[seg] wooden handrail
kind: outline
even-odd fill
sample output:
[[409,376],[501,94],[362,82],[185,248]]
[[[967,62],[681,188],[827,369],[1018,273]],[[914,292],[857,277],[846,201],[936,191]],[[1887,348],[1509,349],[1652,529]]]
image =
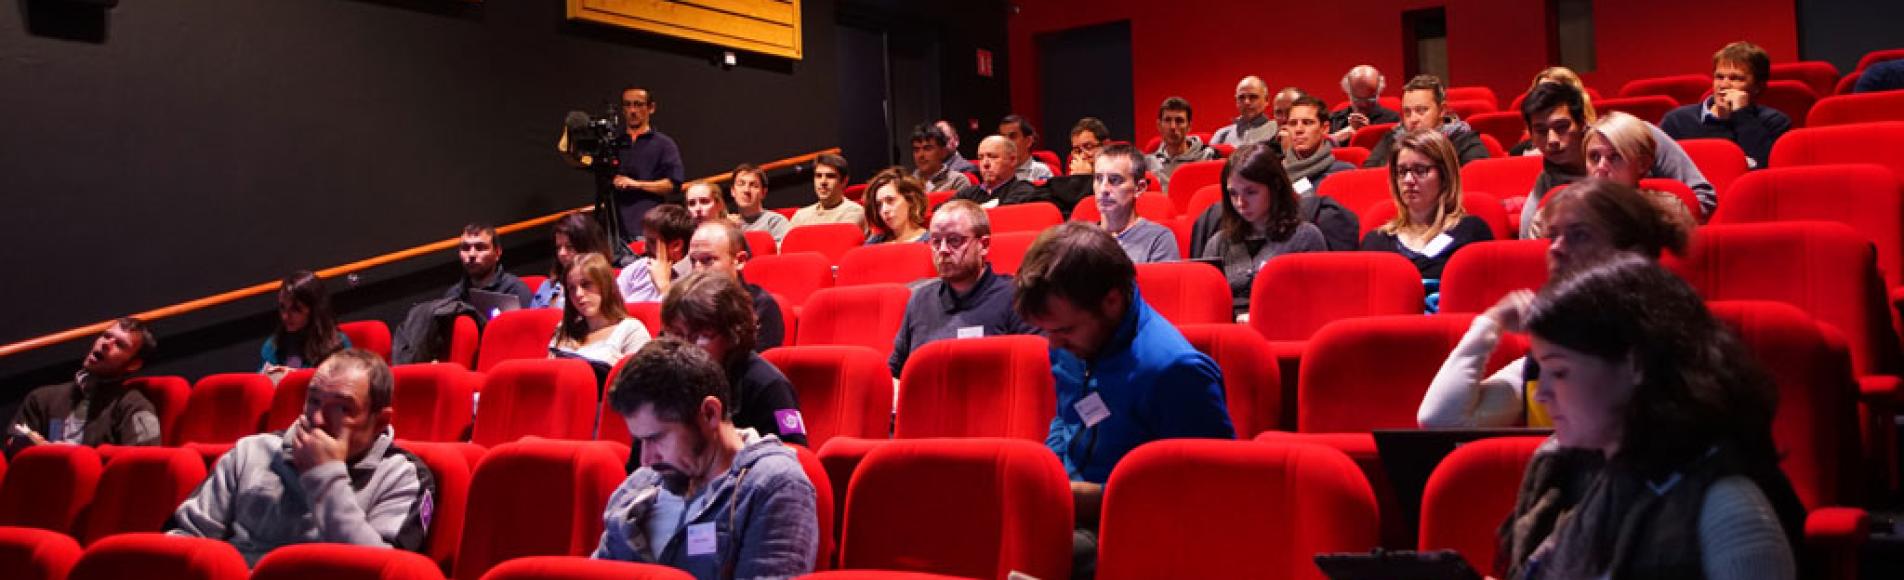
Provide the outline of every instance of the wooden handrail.
[[[132,315],[148,323],[226,304],[276,291],[282,282],[271,281],[150,310]],[[374,268],[439,252],[456,247],[460,241],[460,237],[441,240],[321,270],[316,273],[322,280],[361,272]],[[108,328],[114,321],[105,320],[0,346],[0,357],[6,357],[78,339],[94,336]],[[553,223],[569,212],[591,210],[593,206],[583,206],[497,227],[497,236],[501,236]],[[824,154],[838,154],[841,150],[836,147],[768,163],[760,166],[765,172],[805,164]],[[721,173],[694,181],[720,183],[731,179],[731,173]]]

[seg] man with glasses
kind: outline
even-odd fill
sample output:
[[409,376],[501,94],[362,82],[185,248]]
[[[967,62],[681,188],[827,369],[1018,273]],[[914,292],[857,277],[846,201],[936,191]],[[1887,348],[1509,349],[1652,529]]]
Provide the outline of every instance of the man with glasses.
[[893,377],[899,377],[911,352],[929,342],[948,339],[1032,333],[1033,329],[1012,310],[1012,277],[992,272],[987,256],[991,241],[989,221],[984,210],[976,203],[966,200],[953,200],[937,209],[929,226],[928,247],[932,248],[939,279],[922,284],[913,290],[888,361]]
[[1071,131],[1071,148],[1067,170],[1067,175],[1091,175],[1094,170],[1094,161],[1103,145],[1110,140],[1109,130],[1102,121],[1093,117],[1084,117],[1078,121]]
[[1212,135],[1211,144],[1238,146],[1273,138],[1278,132],[1278,124],[1264,113],[1270,104],[1266,84],[1259,78],[1253,75],[1244,77],[1235,88],[1235,99],[1238,115],[1232,124],[1219,129]]
[[1147,184],[1143,174],[1145,163],[1143,155],[1132,145],[1125,143],[1114,143],[1097,154],[1094,165],[1094,200],[1101,212],[1100,227],[1112,235],[1135,264],[1181,260],[1174,232],[1165,226],[1138,216],[1135,211],[1136,198],[1143,193]]
[[638,87],[629,87],[622,92],[621,105],[630,144],[618,151],[619,165],[611,183],[617,191],[616,198],[623,235],[628,239],[640,239],[642,219],[645,214],[675,192],[684,179],[684,170],[678,146],[671,138],[652,127],[651,120],[657,104],[647,89]]
[[1368,65],[1360,65],[1351,69],[1341,80],[1341,87],[1349,99],[1350,106],[1334,112],[1329,117],[1332,140],[1339,146],[1346,146],[1355,132],[1365,126],[1388,123],[1399,123],[1401,119],[1399,113],[1382,107],[1379,102],[1379,95],[1385,91],[1386,81],[1378,70]]

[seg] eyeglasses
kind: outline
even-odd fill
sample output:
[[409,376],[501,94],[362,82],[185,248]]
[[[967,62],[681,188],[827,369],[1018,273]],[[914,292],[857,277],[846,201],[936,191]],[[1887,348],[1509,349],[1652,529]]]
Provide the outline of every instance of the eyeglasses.
[[1430,165],[1418,165],[1404,166],[1398,165],[1396,168],[1398,178],[1407,177],[1424,178],[1438,171],[1437,167]]
[[930,248],[937,249],[943,247],[955,251],[962,248],[975,238],[961,235],[956,235],[942,236],[932,235],[927,238],[926,242]]

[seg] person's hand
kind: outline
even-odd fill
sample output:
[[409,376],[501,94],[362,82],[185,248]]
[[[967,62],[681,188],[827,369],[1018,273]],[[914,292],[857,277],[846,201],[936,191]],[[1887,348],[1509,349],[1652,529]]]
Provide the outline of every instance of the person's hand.
[[1722,119],[1727,119],[1735,111],[1745,106],[1749,97],[1742,91],[1731,89],[1722,89],[1714,93],[1709,111],[1713,116]]
[[654,255],[649,264],[650,275],[652,280],[657,288],[666,288],[671,279],[674,259],[670,256],[666,245],[655,239]]
[[293,464],[300,473],[306,472],[319,465],[332,462],[342,462],[346,460],[348,450],[346,442],[349,434],[347,429],[341,434],[342,438],[334,438],[322,430],[309,427],[305,420],[301,419],[299,425],[292,435],[292,456]]
[[30,445],[44,445],[48,443],[41,435],[23,424],[15,424],[13,427],[13,434],[30,442]]
[[1349,128],[1352,130],[1358,130],[1369,125],[1369,118],[1365,115],[1361,113],[1351,113],[1348,117]]
[[1534,292],[1524,289],[1519,289],[1509,293],[1494,305],[1484,312],[1483,316],[1492,319],[1504,332],[1523,332],[1526,313],[1534,298]]
[[1088,175],[1094,173],[1094,164],[1092,160],[1088,159],[1080,155],[1072,154],[1069,164],[1068,175]]
[[615,188],[621,190],[634,189],[639,187],[639,182],[632,178],[625,175],[618,175],[613,176],[612,184]]
[[292,371],[290,367],[282,365],[267,363],[260,372],[265,375],[275,383],[281,381],[281,379]]

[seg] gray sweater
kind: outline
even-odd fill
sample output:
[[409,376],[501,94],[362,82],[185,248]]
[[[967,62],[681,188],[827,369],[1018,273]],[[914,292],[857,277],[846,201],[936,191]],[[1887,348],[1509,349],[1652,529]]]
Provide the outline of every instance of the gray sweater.
[[1175,233],[1167,226],[1139,217],[1132,217],[1139,222],[1115,236],[1119,244],[1135,264],[1172,261],[1182,260],[1177,243]]
[[[815,488],[807,478],[794,451],[773,435],[759,436],[753,429],[742,429],[745,445],[737,454],[729,471],[707,483],[696,496],[683,499],[664,490],[660,475],[646,466],[632,473],[611,496],[604,514],[604,531],[593,558],[660,564],[686,571],[698,578],[786,578],[814,571],[819,541]],[[655,513],[664,496],[684,507],[678,527],[647,521],[647,514]],[[704,525],[712,525],[713,556],[694,553],[697,532]],[[669,532],[659,546],[647,541],[651,528]]]
[[1282,241],[1273,241],[1259,236],[1251,236],[1251,241],[1261,241],[1262,245],[1254,254],[1243,244],[1232,244],[1220,229],[1206,242],[1202,258],[1222,259],[1224,272],[1232,291],[1234,312],[1239,315],[1247,312],[1249,307],[1249,297],[1254,278],[1267,261],[1276,256],[1290,253],[1327,251],[1327,245],[1322,233],[1314,224],[1303,221],[1288,238]]
[[220,458],[206,481],[176,510],[166,529],[169,534],[209,538],[230,542],[252,566],[270,550],[289,544],[323,542],[399,548],[414,551],[424,548],[431,515],[435,485],[432,475],[421,460],[392,444],[395,431],[386,429],[361,459],[347,467],[343,462],[324,463],[300,474],[292,462],[287,439],[291,431],[253,435],[239,440],[231,451]]

